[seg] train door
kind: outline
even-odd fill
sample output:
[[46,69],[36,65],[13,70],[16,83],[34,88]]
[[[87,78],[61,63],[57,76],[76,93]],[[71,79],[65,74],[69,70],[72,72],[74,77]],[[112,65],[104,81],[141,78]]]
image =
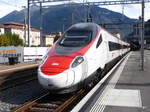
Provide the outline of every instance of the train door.
[[104,69],[104,68],[107,61],[108,55],[107,51],[108,52],[107,42],[104,33],[103,35],[103,31],[100,35],[99,39],[98,39],[96,47],[97,51],[97,59],[98,65],[97,63],[98,67],[97,68],[101,67],[99,68],[103,69]]
[[105,66],[108,62],[109,56],[109,50],[108,41],[105,40],[104,43],[104,51],[103,52],[105,56],[104,57],[104,64],[105,62],[104,68]]
[[90,51],[86,54],[87,56],[88,70],[88,76],[95,72],[97,68],[97,61],[96,54],[97,56],[97,51],[95,47],[96,46],[92,46],[89,50]]

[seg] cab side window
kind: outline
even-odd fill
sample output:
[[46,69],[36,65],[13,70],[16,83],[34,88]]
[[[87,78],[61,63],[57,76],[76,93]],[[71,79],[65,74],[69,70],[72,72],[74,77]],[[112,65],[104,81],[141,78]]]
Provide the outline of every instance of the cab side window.
[[108,45],[109,43],[109,50],[112,51],[121,49],[121,45],[118,43],[113,42],[109,41]]
[[102,41],[102,36],[101,33],[97,43],[96,48],[98,48]]

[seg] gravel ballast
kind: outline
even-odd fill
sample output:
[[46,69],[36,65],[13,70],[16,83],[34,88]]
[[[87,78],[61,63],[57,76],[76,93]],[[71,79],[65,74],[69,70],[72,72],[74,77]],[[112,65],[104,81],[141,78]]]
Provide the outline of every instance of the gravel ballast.
[[35,97],[39,96],[43,93],[47,91],[43,89],[39,84],[37,80],[35,81],[29,82],[26,84],[12,88],[8,89],[4,91],[0,92],[0,112],[8,112],[12,110],[14,108],[28,101],[30,101],[34,99],[35,99]]

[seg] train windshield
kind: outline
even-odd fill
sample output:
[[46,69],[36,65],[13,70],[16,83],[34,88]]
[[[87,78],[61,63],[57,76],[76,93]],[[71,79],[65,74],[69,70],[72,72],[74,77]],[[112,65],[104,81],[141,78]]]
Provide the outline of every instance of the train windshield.
[[60,45],[68,47],[77,47],[84,46],[90,43],[90,42],[92,38],[92,32],[90,31],[69,31],[67,32],[66,32],[64,36],[59,43]]

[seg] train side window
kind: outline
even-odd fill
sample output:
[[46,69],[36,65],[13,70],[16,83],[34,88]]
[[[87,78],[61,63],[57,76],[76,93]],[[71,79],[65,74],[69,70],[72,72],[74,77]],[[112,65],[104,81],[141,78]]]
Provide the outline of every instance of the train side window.
[[100,36],[97,43],[96,48],[98,48],[102,41],[102,35],[100,35]]
[[121,47],[121,45],[117,43],[111,42],[109,40],[109,50],[112,51],[121,49],[120,45]]
[[109,50],[111,51],[115,50],[113,49],[114,47],[112,44],[114,43],[110,42],[109,43]]

